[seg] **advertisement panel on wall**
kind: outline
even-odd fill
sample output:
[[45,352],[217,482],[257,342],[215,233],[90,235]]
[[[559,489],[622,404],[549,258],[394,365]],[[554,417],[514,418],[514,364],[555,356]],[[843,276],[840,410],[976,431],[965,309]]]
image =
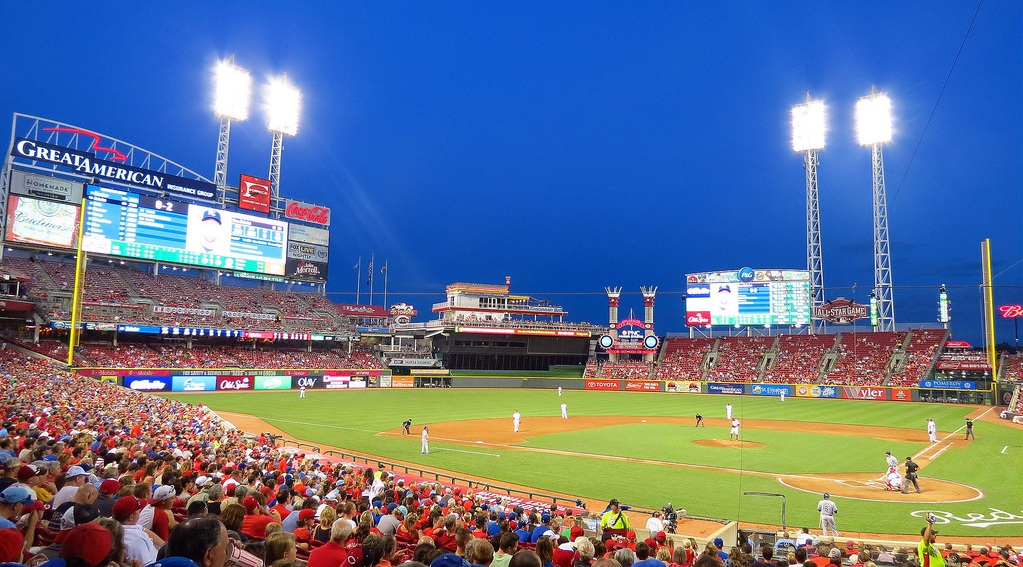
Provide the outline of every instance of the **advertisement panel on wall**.
[[131,389],[139,391],[166,391],[171,390],[172,384],[172,380],[170,376],[146,376],[141,375],[137,376],[124,376],[124,386]]
[[391,376],[390,380],[392,388],[413,388],[415,384],[414,383],[414,378],[411,376]]
[[794,386],[795,395],[801,397],[826,398],[838,398],[838,388],[835,386],[821,386],[815,385],[802,384]]
[[288,199],[285,204],[285,217],[289,219],[325,226],[330,226],[331,222],[331,209],[327,207],[305,203]]
[[83,195],[84,184],[56,177],[29,173],[15,170],[11,172],[10,193],[31,197],[71,203],[76,205],[80,203]]
[[84,215],[83,249],[90,252],[155,261],[178,263],[210,268],[282,275],[285,270],[288,222],[197,205],[155,198],[124,191],[88,185],[86,189],[86,205]]
[[887,389],[879,387],[847,387],[842,387],[843,398],[849,399],[868,400],[887,400]]
[[896,401],[912,401],[912,390],[905,388],[891,388],[891,400]]
[[254,390],[287,390],[292,388],[292,376],[280,375],[269,375],[265,376],[255,376]]
[[661,389],[661,383],[657,381],[633,380],[626,380],[624,384],[624,391],[659,392]]
[[76,247],[80,220],[80,207],[72,204],[36,199],[19,195],[11,195],[8,203],[7,226],[5,237],[7,242],[57,247],[69,249]]
[[302,376],[293,378],[293,388],[299,388],[304,387],[308,389],[320,389],[325,387],[321,376]]
[[267,214],[270,212],[271,181],[267,179],[264,179],[245,174],[241,174],[239,184],[239,200],[238,205],[240,209],[250,210]]
[[254,386],[254,378],[251,376],[217,376],[217,390],[226,391],[252,390]]
[[585,390],[593,390],[616,391],[620,390],[620,383],[616,380],[605,380],[589,379],[585,381]]
[[190,376],[176,375],[172,377],[172,391],[177,392],[208,391],[216,391],[217,375],[198,375]]
[[708,393],[719,394],[745,394],[744,387],[742,384],[733,384],[707,383]]
[[351,376],[347,374],[336,374],[325,372],[322,378],[324,387],[328,389],[347,389],[351,380]]
[[755,395],[780,397],[783,393],[787,396],[792,395],[792,389],[789,385],[771,384],[752,384],[749,388],[751,394]]
[[290,224],[290,241],[300,242],[322,246],[329,246],[329,231],[321,228],[311,227],[295,223]]
[[974,381],[952,380],[932,380],[922,380],[920,383],[920,388],[931,389],[969,390],[977,390],[977,383]]
[[666,392],[685,393],[701,393],[701,386],[700,382],[694,381],[688,383],[684,382],[668,381],[666,384]]

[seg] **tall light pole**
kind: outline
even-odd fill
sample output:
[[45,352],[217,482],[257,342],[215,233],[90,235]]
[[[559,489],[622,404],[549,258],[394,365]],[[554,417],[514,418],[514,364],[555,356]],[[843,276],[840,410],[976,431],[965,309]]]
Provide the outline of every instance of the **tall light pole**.
[[271,80],[267,88],[268,121],[267,125],[273,136],[269,175],[271,183],[271,201],[275,206],[279,201],[280,166],[284,135],[294,136],[297,132],[300,106],[300,93],[298,89],[288,83],[285,75]]
[[856,106],[856,125],[858,142],[862,145],[871,147],[872,153],[873,223],[874,265],[874,285],[878,308],[878,325],[876,329],[883,332],[895,331],[895,319],[893,299],[887,207],[882,148],[892,137],[892,124],[891,101],[885,93],[878,93],[874,87],[871,94],[858,100]]
[[[807,269],[810,273],[811,313],[824,304],[824,278],[822,260],[819,212],[818,183],[817,169],[819,162],[817,152],[824,148],[826,125],[826,113],[823,101],[811,99],[808,92],[805,104],[796,105],[792,109],[793,150],[803,153],[806,185],[806,209]],[[810,326],[811,332],[823,330],[825,322],[821,319]]]
[[[221,118],[221,124],[219,133],[215,168],[214,181],[218,188],[226,187],[227,166],[230,130],[231,120],[243,121],[248,118],[249,104],[251,93],[251,77],[247,71],[236,66],[230,61],[220,61],[215,68],[215,101],[214,108],[215,114]],[[222,188],[220,195],[224,196]]]

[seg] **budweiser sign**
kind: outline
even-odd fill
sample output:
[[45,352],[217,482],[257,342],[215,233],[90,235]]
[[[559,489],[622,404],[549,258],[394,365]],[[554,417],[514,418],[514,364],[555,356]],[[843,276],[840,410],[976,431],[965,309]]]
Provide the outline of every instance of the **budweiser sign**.
[[285,210],[285,218],[326,226],[330,226],[330,216],[331,212],[330,208],[287,199]]
[[837,324],[846,324],[858,319],[865,318],[868,316],[868,305],[857,304],[852,301],[842,298],[838,298],[821,306],[814,307],[813,314],[813,318],[826,321]]

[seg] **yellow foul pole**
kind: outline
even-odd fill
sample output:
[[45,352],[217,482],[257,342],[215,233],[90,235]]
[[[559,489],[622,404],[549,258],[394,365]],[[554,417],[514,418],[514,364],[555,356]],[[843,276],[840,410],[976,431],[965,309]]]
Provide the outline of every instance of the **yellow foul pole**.
[[998,375],[996,366],[995,337],[995,326],[993,292],[993,281],[991,265],[991,256],[990,239],[985,239],[981,244],[983,284],[983,310],[985,317],[985,332],[986,352],[991,369],[993,381],[997,382]]
[[84,219],[86,202],[83,197],[79,213],[77,242],[76,249],[76,264],[71,313],[71,326],[69,335],[67,364],[69,368],[74,366],[73,359],[80,332],[79,328],[82,301],[84,292],[85,261],[85,254],[82,247],[84,228]]

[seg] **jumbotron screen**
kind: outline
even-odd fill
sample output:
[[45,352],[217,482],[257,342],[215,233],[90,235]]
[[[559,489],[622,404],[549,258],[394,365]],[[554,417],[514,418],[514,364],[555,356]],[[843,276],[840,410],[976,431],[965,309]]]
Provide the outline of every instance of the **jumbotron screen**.
[[740,270],[687,274],[686,321],[687,326],[730,325],[809,325],[811,320],[810,274],[806,271],[741,268]]
[[274,275],[285,275],[288,223],[282,221],[220,209],[157,198],[88,184],[84,217],[83,249],[89,252],[153,261],[184,264],[214,269],[232,270]]

